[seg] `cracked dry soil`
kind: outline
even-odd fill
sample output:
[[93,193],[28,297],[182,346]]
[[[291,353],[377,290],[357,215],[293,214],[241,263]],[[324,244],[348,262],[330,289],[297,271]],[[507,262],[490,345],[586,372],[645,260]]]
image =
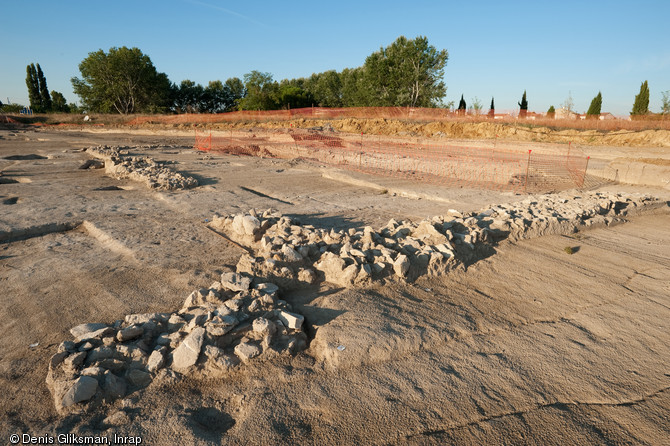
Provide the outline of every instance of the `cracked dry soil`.
[[[138,435],[151,444],[669,444],[670,417],[670,216],[666,213],[634,217],[628,223],[562,236],[552,236],[498,245],[492,256],[440,277],[423,277],[414,282],[347,290],[329,287],[301,290],[282,295],[305,318],[312,345],[300,355],[247,364],[222,377],[190,376],[177,383],[159,383],[90,412],[58,417],[45,382],[48,360],[71,327],[83,322],[111,322],[131,313],[175,311],[191,291],[207,285],[225,269],[232,269],[244,251],[208,230],[202,222],[216,213],[225,214],[272,207],[318,227],[379,227],[391,218],[420,219],[454,209],[475,210],[491,203],[517,201],[513,195],[463,189],[439,191],[441,201],[408,199],[324,178],[317,167],[305,163],[194,153],[186,136],[3,130],[0,134],[0,168],[6,181],[0,184],[0,199],[19,198],[12,204],[0,204],[0,231],[63,226],[63,230],[36,232],[0,242],[0,390],[0,439],[13,433],[50,434],[58,433]],[[99,144],[145,145],[140,155],[173,162],[174,169],[197,177],[200,187],[187,191],[167,192],[151,190],[138,183],[106,177],[104,171],[77,169],[89,157],[76,149]],[[668,200],[667,191],[610,185],[607,190],[641,191]],[[399,185],[421,191],[422,185]],[[579,247],[571,256],[564,247]]]

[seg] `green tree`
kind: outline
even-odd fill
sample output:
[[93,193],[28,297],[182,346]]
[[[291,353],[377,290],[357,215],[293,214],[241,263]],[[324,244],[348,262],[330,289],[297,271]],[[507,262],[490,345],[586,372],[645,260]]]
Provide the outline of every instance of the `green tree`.
[[475,115],[479,115],[480,114],[483,107],[482,103],[481,102],[478,97],[475,96],[472,100],[471,104],[472,109],[472,113]]
[[323,107],[340,107],[343,105],[342,84],[342,76],[334,70],[330,70],[325,72],[312,75],[305,83],[305,88],[314,99],[315,103]]
[[5,104],[0,107],[0,111],[4,113],[18,113],[25,108],[25,106],[20,104],[10,103],[9,104]]
[[369,105],[389,106],[436,107],[447,92],[443,80],[444,68],[448,59],[448,52],[444,50],[438,51],[434,46],[429,45],[427,37],[419,37],[410,40],[402,35],[394,42],[367,57],[364,66],[364,77],[366,86],[375,102]]
[[525,89],[521,100],[522,101],[517,104],[520,106],[520,117],[524,117],[527,115],[528,105],[526,91]]
[[43,72],[38,62],[37,66],[37,76],[39,87],[40,101],[40,105],[42,112],[47,112],[51,111],[52,105],[51,97],[47,86],[47,82]]
[[52,111],[64,113],[70,113],[70,108],[65,99],[63,95],[59,91],[51,90]]
[[199,113],[204,111],[205,107],[205,99],[204,94],[205,90],[202,85],[196,83],[187,79],[181,82],[179,86],[175,88],[175,94],[174,107],[177,112],[182,113]]
[[219,80],[209,82],[207,87],[204,89],[203,100],[203,111],[211,113],[220,113],[230,109],[232,100],[229,88]]
[[494,118],[495,116],[495,108],[494,99],[492,96],[492,98],[489,111],[488,114],[489,117]]
[[649,97],[650,97],[647,79],[641,85],[639,94],[636,95],[631,115],[636,116],[640,116],[645,115],[649,112],[648,108],[649,104]]
[[661,114],[666,115],[670,114],[670,90],[666,91],[661,93],[662,97]]
[[301,86],[301,80],[296,80],[293,82],[287,80],[283,80],[280,84],[277,93],[276,101],[278,106],[281,108],[287,108],[292,109],[306,107],[310,106],[315,101],[311,94]]
[[371,92],[367,90],[364,82],[363,73],[364,69],[361,67],[351,69],[349,68],[343,70],[340,75],[342,88],[342,106],[347,107],[354,107],[367,106],[371,104]]
[[546,114],[547,117],[552,119],[555,118],[555,109],[553,105],[551,105],[548,110]]
[[83,108],[76,104],[76,103],[72,103],[67,105],[69,109],[69,112],[73,114],[80,114],[85,111],[83,109]]
[[586,114],[589,118],[599,117],[600,113],[601,113],[602,103],[602,96],[601,92],[599,92],[596,97],[594,97]]
[[128,48],[124,46],[120,48],[112,47],[107,54],[102,49],[91,53],[79,64],[81,78],[75,77],[71,79],[74,91],[80,98],[89,111],[103,112],[107,113],[115,111],[121,114],[140,112],[156,112],[165,111],[169,104],[172,85],[166,75],[158,72],[148,56],[144,54],[137,48]]
[[30,108],[36,112],[41,111],[41,98],[39,88],[39,84],[36,67],[34,63],[27,66],[27,71],[26,84],[28,89]]
[[278,87],[277,83],[273,81],[272,74],[265,72],[260,72],[255,70],[244,75],[244,86],[247,94],[237,103],[240,110],[272,110],[277,108],[277,104],[276,100]]
[[465,114],[465,113],[467,106],[465,99],[464,101],[464,97],[462,94],[460,101],[459,100],[458,113],[461,114]]
[[230,94],[230,101],[227,105],[225,111],[230,111],[234,109],[238,108],[238,103],[246,94],[245,86],[241,79],[234,77],[226,80],[225,85],[228,90]]

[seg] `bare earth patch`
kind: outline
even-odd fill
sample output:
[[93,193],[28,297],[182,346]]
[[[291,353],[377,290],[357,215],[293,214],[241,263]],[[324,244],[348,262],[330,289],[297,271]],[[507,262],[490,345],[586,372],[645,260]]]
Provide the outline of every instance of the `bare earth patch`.
[[[198,153],[191,148],[192,137],[175,134],[3,131],[0,141],[0,299],[0,439],[24,433],[36,436],[72,435],[140,436],[145,444],[662,444],[670,437],[670,338],[667,321],[670,316],[670,222],[667,186],[607,184],[591,191],[571,191],[580,224],[562,227],[566,203],[504,192],[444,188],[356,174],[348,176],[306,162]],[[162,190],[100,168],[79,169],[91,157],[80,149],[103,145],[129,147],[134,157],[150,159],[199,184],[184,190]],[[276,283],[291,267],[291,278],[274,289],[249,259],[274,260]],[[597,149],[594,172],[601,172],[628,148]],[[634,149],[644,163],[666,167],[656,149]],[[328,271],[318,269],[327,251],[339,259]],[[345,282],[339,274],[354,264],[357,276]],[[400,256],[410,263],[405,271]]]

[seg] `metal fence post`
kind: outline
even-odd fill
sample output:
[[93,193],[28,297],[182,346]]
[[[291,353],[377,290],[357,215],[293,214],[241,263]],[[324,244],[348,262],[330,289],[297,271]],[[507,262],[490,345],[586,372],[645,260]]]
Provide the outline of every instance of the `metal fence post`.
[[567,155],[566,160],[566,168],[569,172],[570,170],[570,161],[571,145],[571,141],[570,141]]
[[529,149],[528,153],[527,166],[526,172],[525,179],[524,193],[527,193],[528,180],[529,172],[529,168],[531,156],[532,149]]
[[581,182],[580,187],[583,187],[585,181],[586,173],[587,171],[590,158],[590,156],[587,156],[586,164],[585,166],[584,173],[582,177],[582,181]]
[[362,170],[362,163],[363,145],[363,132],[361,132],[360,148],[359,159],[359,170]]

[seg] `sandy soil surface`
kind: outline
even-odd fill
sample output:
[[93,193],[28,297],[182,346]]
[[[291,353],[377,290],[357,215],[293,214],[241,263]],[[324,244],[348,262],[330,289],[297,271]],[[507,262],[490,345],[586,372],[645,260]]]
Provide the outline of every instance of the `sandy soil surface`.
[[[140,436],[146,444],[669,444],[670,432],[670,214],[663,212],[636,217],[626,223],[567,236],[551,236],[499,245],[492,256],[438,278],[421,277],[417,282],[348,290],[323,286],[282,295],[306,320],[311,347],[296,356],[250,363],[223,377],[190,376],[175,384],[159,383],[87,413],[58,416],[45,381],[49,358],[75,325],[85,322],[111,322],[131,313],[175,311],[193,289],[207,286],[226,269],[233,269],[243,251],[204,227],[211,216],[272,207],[317,227],[352,228],[383,226],[390,219],[419,219],[457,209],[465,211],[520,199],[509,193],[427,186],[334,171],[302,162],[198,153],[191,149],[192,138],[188,135],[1,130],[0,135],[0,177],[17,181],[0,183],[0,231],[10,235],[0,245],[0,438],[5,442],[13,433],[40,436],[62,434]],[[79,149],[98,144],[129,145],[133,153],[173,162],[172,168],[199,179],[200,187],[171,193],[152,190],[137,182],[109,178],[102,169],[78,169],[90,157]],[[668,188],[598,183],[603,190],[645,192],[670,200]],[[102,419],[122,411],[124,421],[110,427]],[[637,150],[636,157],[666,159],[668,154]],[[10,237],[26,227],[34,230],[31,238]],[[603,159],[614,158],[603,148],[597,148]]]

